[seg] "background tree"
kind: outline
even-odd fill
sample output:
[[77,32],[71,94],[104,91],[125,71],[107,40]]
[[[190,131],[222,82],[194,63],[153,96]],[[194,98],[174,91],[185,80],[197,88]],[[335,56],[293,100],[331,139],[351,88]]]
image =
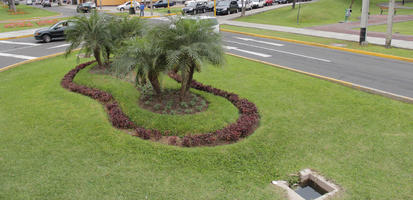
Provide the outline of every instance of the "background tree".
[[221,38],[219,34],[213,31],[212,23],[207,20],[196,20],[179,18],[172,22],[170,26],[158,26],[154,29],[154,33],[159,35],[160,44],[166,51],[168,64],[176,71],[181,71],[182,80],[180,92],[180,96],[181,100],[185,97],[190,87],[193,77],[194,72],[198,71],[199,72],[204,64],[221,65],[224,61],[224,51],[223,51]]
[[104,66],[101,57],[102,52],[108,44],[110,36],[110,31],[108,27],[108,23],[107,18],[100,14],[94,11],[88,17],[86,16],[75,17],[74,19],[69,21],[69,23],[74,23],[74,26],[66,31],[66,40],[71,44],[66,50],[66,56],[70,54],[72,51],[80,46],[82,48],[79,52],[84,52],[88,56],[93,55],[98,63],[99,66]]
[[129,39],[126,43],[127,45],[122,48],[116,56],[113,64],[117,74],[123,76],[121,75],[126,75],[132,71],[136,71],[136,79],[135,77],[136,84],[143,84],[147,82],[148,79],[150,83],[156,94],[156,95],[160,96],[161,92],[161,88],[159,78],[160,73],[165,72],[167,69],[166,55],[164,49],[160,48],[157,42],[157,38],[154,38],[153,35],[147,35],[146,37],[142,38],[137,37]]

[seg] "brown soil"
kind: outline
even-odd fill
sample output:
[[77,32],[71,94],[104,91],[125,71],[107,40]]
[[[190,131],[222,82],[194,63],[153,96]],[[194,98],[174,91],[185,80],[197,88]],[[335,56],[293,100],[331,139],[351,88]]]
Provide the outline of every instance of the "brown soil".
[[179,99],[180,95],[179,94],[179,90],[172,90],[168,89],[163,91],[160,97],[158,97],[153,94],[146,95],[142,95],[138,102],[140,107],[151,111],[156,113],[163,114],[170,114],[174,115],[191,114],[198,113],[206,110],[208,106],[208,102],[201,96],[193,93],[188,93],[185,98],[181,102]]

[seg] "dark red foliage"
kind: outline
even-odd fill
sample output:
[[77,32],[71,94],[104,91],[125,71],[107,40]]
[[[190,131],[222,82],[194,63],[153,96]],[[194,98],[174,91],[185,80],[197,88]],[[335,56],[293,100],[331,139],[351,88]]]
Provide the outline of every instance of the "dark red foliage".
[[[182,140],[182,146],[189,147],[208,145],[216,145],[222,143],[234,142],[253,133],[253,132],[258,125],[260,118],[257,107],[246,99],[242,99],[236,94],[224,91],[192,80],[191,87],[199,90],[211,93],[215,95],[223,97],[229,100],[239,110],[240,116],[235,123],[229,125],[223,129],[217,130],[212,133],[208,133],[195,135],[187,135]],[[105,105],[108,111],[109,116],[113,126],[117,128],[128,129],[133,129],[136,131],[133,135],[147,140],[150,139],[159,140],[165,135],[170,135],[170,131],[165,131],[164,134],[157,130],[145,129],[134,124],[122,111],[117,102],[113,99],[112,95],[101,90],[89,88],[85,86],[78,85],[73,82],[75,75],[82,69],[96,61],[91,61],[79,65],[64,76],[61,83],[63,87],[71,91],[85,95],[97,100]],[[177,145],[177,136],[172,136],[168,138],[168,144],[173,145]],[[170,72],[169,76],[179,82],[181,81],[181,77],[177,74]]]

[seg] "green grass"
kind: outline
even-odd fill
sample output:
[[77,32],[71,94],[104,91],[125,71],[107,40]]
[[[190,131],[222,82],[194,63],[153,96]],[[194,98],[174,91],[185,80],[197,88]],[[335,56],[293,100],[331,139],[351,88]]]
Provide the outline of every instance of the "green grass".
[[220,25],[221,28],[244,32],[249,33],[253,33],[263,35],[292,39],[301,41],[305,41],[319,43],[329,45],[337,44],[341,44],[346,45],[345,48],[361,50],[380,53],[398,56],[410,58],[413,58],[413,50],[404,49],[398,48],[392,48],[388,49],[383,46],[375,45],[370,44],[366,46],[360,46],[359,43],[355,42],[341,40],[326,38],[309,36],[275,31],[260,29],[242,27],[227,25]]
[[195,79],[219,88],[237,93],[255,103],[259,109],[261,118],[260,126],[253,135],[235,144],[215,147],[183,148],[164,145],[130,136],[112,127],[102,105],[90,98],[63,89],[60,85],[61,77],[76,65],[75,58],[71,57],[67,60],[60,57],[23,65],[0,73],[0,199],[7,199],[281,199],[280,194],[271,188],[270,180],[287,179],[288,175],[307,167],[315,169],[342,186],[345,190],[340,199],[413,199],[411,187],[413,170],[413,106],[306,76],[265,65],[228,56],[227,65],[222,68],[207,67]]
[[[158,13],[167,14],[168,14],[168,8],[154,8],[154,10],[153,11]],[[182,12],[182,8],[184,7],[170,7],[170,13],[180,13]],[[145,10],[145,12],[150,12],[150,9],[146,10],[148,11]]]
[[20,5],[17,5],[16,7],[18,11],[21,11],[25,13],[23,14],[10,15],[8,11],[8,7],[4,7],[4,6],[0,4],[0,20],[14,20],[27,19],[35,17],[45,17],[52,16],[60,14],[55,12],[54,12],[43,9],[38,8],[30,6],[24,5],[23,3],[25,2],[20,2]]
[[[49,27],[53,25],[54,24],[50,25],[44,25],[40,26],[34,22],[37,22],[35,21],[32,22],[33,26],[31,27],[22,27],[6,28],[4,26],[11,23],[0,23],[0,33],[5,32],[17,31],[22,30],[32,29],[36,28]],[[58,18],[59,21],[69,19],[67,18]]]
[[[246,17],[238,18],[237,21],[275,25],[298,27],[306,27],[329,24],[337,23],[341,21],[344,21],[345,11],[350,5],[350,0],[321,0],[317,2],[301,5],[299,25],[297,22],[298,5],[296,9],[292,9],[291,6],[286,7],[269,11]],[[352,15],[349,20],[352,21],[357,21],[361,14],[361,0],[354,3]],[[370,0],[370,12],[372,15],[380,13],[380,9],[376,4],[388,2],[388,0]],[[413,10],[403,10],[399,9],[397,12],[398,15],[407,14],[413,14]]]
[[[101,89],[110,93],[118,100],[122,108],[129,117],[137,124],[143,127],[165,131],[169,130],[173,133],[183,136],[189,133],[201,133],[212,132],[236,121],[238,117],[238,112],[237,108],[224,98],[215,96],[208,93],[195,90],[192,89],[191,91],[204,97],[209,103],[208,108],[206,111],[197,114],[189,115],[165,115],[154,113],[145,109],[140,108],[137,103],[139,100],[140,95],[132,83],[120,80],[108,75],[101,75],[93,74],[88,72],[92,66],[90,66],[86,70],[82,70],[75,78],[75,82],[89,87]],[[180,85],[165,75],[161,76],[161,84],[164,88],[179,89]]]
[[[396,33],[406,35],[413,35],[413,21],[408,21],[406,22],[402,22],[394,23],[393,26],[393,33]],[[372,26],[368,26],[368,31],[381,32],[387,32],[387,25],[376,25]]]

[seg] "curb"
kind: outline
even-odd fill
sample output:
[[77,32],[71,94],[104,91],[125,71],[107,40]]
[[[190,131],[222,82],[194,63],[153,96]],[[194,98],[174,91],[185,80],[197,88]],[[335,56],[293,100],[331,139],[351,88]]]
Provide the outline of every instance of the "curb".
[[413,98],[408,97],[401,95],[399,95],[381,90],[349,82],[329,77],[300,70],[284,66],[271,63],[254,59],[230,53],[225,54],[237,57],[256,62],[272,66],[273,67],[279,68],[291,71],[310,76],[316,78],[339,84],[347,87],[355,89],[361,91],[386,97],[391,98],[391,99],[403,102],[413,104]]
[[28,35],[25,35],[12,37],[0,38],[0,40],[6,40],[15,39],[24,38],[31,37],[34,35],[32,34]]
[[385,58],[398,60],[410,62],[413,62],[413,58],[409,58],[379,53],[372,52],[368,51],[352,49],[341,47],[339,47],[328,45],[312,42],[301,41],[292,39],[270,36],[244,32],[231,30],[227,29],[220,29],[220,31],[221,31],[240,34],[263,38],[272,39],[289,42],[303,44],[307,45],[320,47],[338,50],[350,52],[354,53],[367,55]]
[[6,70],[14,68],[20,65],[29,63],[45,59],[58,56],[61,55],[62,55],[66,52],[59,52],[61,53],[57,53],[49,55],[36,58],[29,60],[24,61],[10,65],[6,67],[2,68],[0,68],[0,72],[6,71]]

